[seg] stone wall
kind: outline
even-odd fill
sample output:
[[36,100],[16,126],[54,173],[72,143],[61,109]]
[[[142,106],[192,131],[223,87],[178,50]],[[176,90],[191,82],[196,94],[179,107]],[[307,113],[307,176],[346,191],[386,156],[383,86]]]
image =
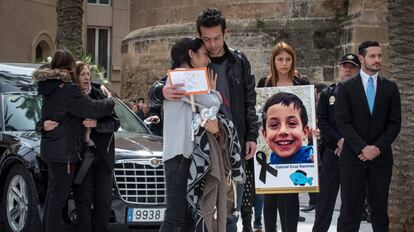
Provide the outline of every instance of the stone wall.
[[172,24],[177,24],[195,22],[196,16],[204,9],[208,7],[212,7],[220,9],[225,15],[227,20],[255,18],[263,19],[272,18],[274,19],[306,17],[317,18],[325,18],[334,16],[337,9],[341,7],[343,0],[205,0],[201,1],[187,0],[131,0],[131,31],[137,29],[152,26]]
[[0,14],[1,18],[0,23],[0,32],[1,30],[0,41],[1,46],[0,53],[0,62],[35,62],[36,47],[42,40],[44,51],[44,58],[53,54],[55,47],[55,40],[57,23],[56,20],[56,0],[16,0],[12,1],[0,1]]
[[342,25],[341,42],[343,53],[352,52],[357,53],[359,44],[364,41],[369,40],[375,40],[381,43],[383,55],[383,65],[381,74],[388,75],[388,48],[389,44],[388,35],[388,22],[387,18],[388,12],[388,0],[350,0],[349,4],[347,20]]
[[[343,54],[347,52],[357,53],[357,47],[363,40],[378,40],[384,48],[384,63],[388,60],[387,56],[388,36],[386,16],[387,12],[387,0],[269,0],[265,1],[249,0],[212,0],[200,1],[178,0],[173,1],[157,0],[131,0],[131,31],[124,39],[122,43],[122,63],[121,96],[129,98],[146,97],[149,88],[155,80],[165,76],[169,66],[169,50],[176,40],[185,36],[196,36],[195,20],[198,14],[207,7],[216,7],[220,9],[227,20],[229,34],[226,40],[228,45],[245,53],[250,61],[252,68],[257,80],[269,73],[269,59],[272,47],[279,41],[284,41],[288,43],[295,49],[297,57],[297,69],[309,78],[312,83],[323,82],[328,84],[339,81],[338,74],[338,61]],[[388,74],[385,66],[383,73]]]
[[[333,69],[340,55],[338,30],[332,20],[323,19],[303,20],[263,20],[258,27],[257,20],[229,21],[230,34],[226,40],[228,45],[244,52],[248,57],[257,80],[269,73],[269,61],[272,47],[279,41],[285,41],[295,48],[297,57],[297,69],[303,74],[309,77],[313,82],[332,81],[334,76]],[[193,24],[185,24],[183,25],[174,25],[153,27],[140,29],[129,35],[123,42],[123,73],[122,93],[124,97],[131,97],[146,96],[149,87],[153,82],[166,74],[169,66],[169,52],[171,47],[177,39],[186,36],[193,36]]]
[[[219,7],[226,18],[229,31],[226,41],[228,45],[245,53],[250,61],[252,68],[257,80],[269,73],[269,61],[272,47],[279,41],[284,41],[290,44],[295,49],[297,56],[297,69],[313,82],[334,82],[334,68],[341,54],[340,35],[341,30],[339,14],[345,11],[343,1],[307,0],[275,0],[271,1],[203,1],[203,5],[197,1],[176,1],[175,8],[171,9],[172,12],[179,11],[175,17],[171,16],[149,17],[150,12],[157,16],[163,11],[166,16],[173,13],[164,12],[165,1],[150,1],[131,1],[131,25],[134,29],[124,38],[122,46],[122,80],[121,93],[123,97],[134,98],[141,96],[146,97],[149,87],[153,82],[166,74],[169,66],[169,50],[176,40],[185,36],[196,36],[196,30],[194,22],[198,14],[208,6],[213,7]],[[188,10],[191,5],[193,10]]]

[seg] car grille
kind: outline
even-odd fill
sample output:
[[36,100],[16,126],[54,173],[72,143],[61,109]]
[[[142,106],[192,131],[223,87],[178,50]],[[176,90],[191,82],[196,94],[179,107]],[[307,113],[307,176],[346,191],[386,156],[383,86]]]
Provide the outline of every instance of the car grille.
[[125,160],[117,161],[115,165],[115,182],[120,196],[125,202],[141,204],[154,205],[165,204],[166,200],[166,187],[164,173],[164,169],[161,161],[157,158],[158,166],[151,165],[151,160]]

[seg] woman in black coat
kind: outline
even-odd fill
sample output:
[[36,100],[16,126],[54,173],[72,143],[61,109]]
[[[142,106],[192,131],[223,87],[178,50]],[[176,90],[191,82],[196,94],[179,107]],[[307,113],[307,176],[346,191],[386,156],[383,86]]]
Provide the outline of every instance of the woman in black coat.
[[[298,193],[289,193],[287,194],[266,194],[264,197],[264,206],[263,210],[265,227],[265,231],[276,231],[277,208],[279,210],[281,222],[282,232],[296,232],[298,223],[299,213],[299,198]],[[287,44],[283,42],[278,42],[272,50],[272,54],[270,62],[271,66],[271,74],[267,77],[261,78],[258,83],[258,88],[263,87],[292,86],[299,85],[309,85],[308,81],[295,76],[295,68],[296,58],[293,49]]]
[[[94,155],[94,161],[85,174],[82,182],[74,187],[75,191],[75,202],[78,213],[79,222],[78,227],[78,232],[92,232],[90,231],[103,232],[108,231],[108,226],[111,208],[113,180],[114,160],[114,133],[120,126],[120,121],[114,112],[112,115],[97,119],[84,119],[83,124],[90,132],[90,140],[87,141],[89,149]],[[83,93],[95,100],[107,98],[100,90],[91,85],[91,76],[89,68],[85,63],[79,62],[76,66],[76,81],[81,88]],[[91,204],[95,205],[91,211]]]
[[62,217],[63,209],[67,202],[76,168],[79,161],[79,148],[83,143],[85,130],[82,124],[82,118],[100,118],[111,114],[114,108],[114,104],[113,99],[93,100],[83,94],[78,86],[73,81],[75,66],[75,61],[72,55],[67,51],[61,50],[57,50],[51,62],[51,69],[40,69],[33,73],[33,79],[38,81],[38,93],[43,96],[42,113],[42,117],[43,121],[51,120],[56,122],[56,128],[50,131],[42,130],[41,151],[41,158],[48,164],[48,185],[46,201],[44,208],[44,214],[42,224],[42,231],[49,232],[63,231],[63,224]]

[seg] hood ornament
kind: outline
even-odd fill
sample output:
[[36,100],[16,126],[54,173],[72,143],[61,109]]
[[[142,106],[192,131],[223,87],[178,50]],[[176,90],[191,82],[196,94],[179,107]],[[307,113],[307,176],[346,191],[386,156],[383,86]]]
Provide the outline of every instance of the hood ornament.
[[150,166],[153,166],[151,167],[156,168],[160,166],[162,161],[162,160],[157,158],[153,158],[149,160]]

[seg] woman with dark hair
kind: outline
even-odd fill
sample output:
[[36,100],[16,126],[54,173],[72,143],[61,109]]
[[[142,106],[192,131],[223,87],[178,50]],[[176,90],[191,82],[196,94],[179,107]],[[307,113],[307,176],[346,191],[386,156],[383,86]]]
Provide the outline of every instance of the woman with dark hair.
[[[295,77],[295,71],[296,57],[293,48],[284,42],[279,42],[273,47],[270,62],[271,74],[266,77],[260,79],[257,88],[264,87],[290,86],[299,85],[308,85],[309,82],[299,77]],[[299,198],[298,193],[291,193],[287,194],[264,194],[264,205],[263,209],[265,228],[266,231],[276,231],[277,209],[279,209],[282,231],[285,232],[297,232],[297,227],[299,215]]]
[[79,159],[79,149],[83,144],[85,130],[82,124],[82,118],[100,118],[111,114],[114,108],[114,104],[113,100],[109,98],[98,101],[93,100],[83,94],[78,86],[74,83],[75,60],[70,52],[63,50],[57,50],[53,57],[51,64],[51,69],[39,69],[33,73],[33,79],[38,82],[38,92],[43,96],[42,109],[42,119],[46,124],[47,120],[56,122],[52,129],[47,131],[42,129],[42,135],[40,151],[41,159],[47,163],[48,169],[48,186],[42,224],[42,231],[49,232],[63,231],[63,223],[62,214],[68,198]]
[[[210,73],[210,85],[212,90],[208,93],[194,96],[196,111],[192,113],[191,102],[188,96],[184,97],[179,101],[163,100],[164,114],[164,137],[163,156],[167,190],[167,206],[165,214],[165,218],[160,230],[162,232],[195,231],[195,225],[198,231],[209,231],[218,225],[225,229],[227,205],[225,205],[227,197],[226,180],[223,169],[218,171],[213,165],[197,166],[197,164],[213,163],[217,158],[228,159],[232,158],[240,164],[240,145],[232,123],[216,112],[220,109],[222,99],[219,92],[215,91],[215,83],[217,76]],[[210,62],[206,49],[201,39],[197,38],[185,38],[178,41],[171,49],[172,69],[179,70],[204,67]],[[207,119],[204,125],[199,125],[197,120],[201,118],[202,111],[214,112],[216,118]],[[208,176],[215,171],[223,174],[222,179],[214,184],[208,180]],[[243,170],[232,163],[230,169],[234,169],[241,182],[244,180]],[[218,213],[217,219],[213,219],[213,215],[205,213],[209,207],[217,208]],[[218,194],[202,195],[203,191]],[[223,154],[218,155],[216,151],[222,149]],[[226,175],[230,172],[227,168]],[[166,85],[170,84],[168,79]]]
[[137,104],[137,112],[134,113],[136,113],[142,110],[142,107],[145,101],[144,99],[140,97],[136,102],[134,102],[136,106]]
[[[188,209],[186,194],[187,190],[187,183],[191,161],[190,157],[194,149],[194,144],[191,138],[191,124],[193,117],[191,106],[183,100],[178,101],[164,100],[163,106],[164,112],[163,139],[164,137],[163,150],[163,157],[166,180],[167,192],[167,206],[165,214],[165,219],[161,227],[160,232],[195,231],[195,222]],[[177,70],[197,67],[206,67],[210,60],[202,40],[197,38],[185,38],[178,41],[171,49],[171,61],[172,59],[171,69]],[[221,98],[217,97],[210,97],[211,102],[206,103],[206,105],[219,107]],[[218,126],[216,121],[215,127],[216,133],[218,130]],[[197,101],[199,96],[195,95],[195,101]],[[166,84],[170,84],[168,79]]]
[[[78,214],[78,232],[103,232],[108,231],[108,226],[111,208],[113,183],[114,157],[115,150],[114,145],[114,132],[117,131],[120,125],[120,121],[114,112],[111,116],[107,116],[97,119],[91,119],[87,118],[83,120],[83,126],[87,128],[86,135],[86,144],[90,153],[86,153],[93,156],[93,157],[86,157],[79,171],[77,178],[81,179],[81,183],[75,183],[74,189],[75,195],[75,203]],[[91,85],[91,74],[87,65],[82,62],[78,62],[75,71],[75,80],[84,94],[95,100],[105,99],[106,97],[99,89]],[[84,165],[89,168],[82,169]],[[93,211],[90,209],[93,203]]]

